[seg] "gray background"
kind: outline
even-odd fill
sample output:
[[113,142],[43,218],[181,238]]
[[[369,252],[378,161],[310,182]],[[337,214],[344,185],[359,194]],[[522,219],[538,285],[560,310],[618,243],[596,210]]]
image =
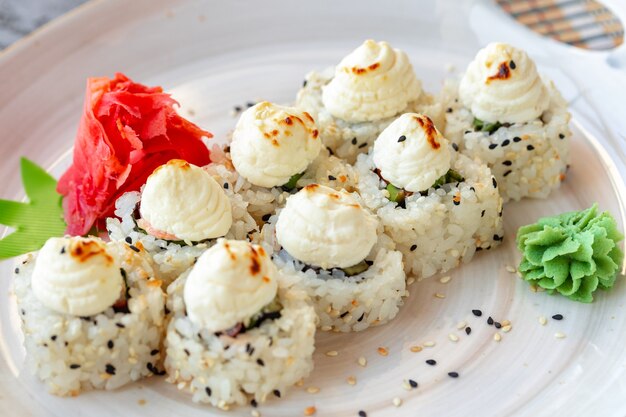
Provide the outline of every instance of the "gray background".
[[31,32],[43,24],[68,11],[86,1],[87,0],[0,0],[0,49],[3,49],[25,35]]

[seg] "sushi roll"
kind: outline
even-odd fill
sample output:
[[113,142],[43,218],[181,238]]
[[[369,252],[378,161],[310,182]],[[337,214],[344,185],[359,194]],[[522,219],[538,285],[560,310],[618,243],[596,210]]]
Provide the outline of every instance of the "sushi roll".
[[320,321],[320,330],[340,332],[361,331],[371,326],[384,324],[396,316],[407,293],[401,253],[394,250],[394,244],[382,231],[376,217],[363,208],[351,194],[312,183],[287,199],[286,206],[263,227],[262,238],[280,272],[286,286],[303,290],[310,296]]
[[442,136],[428,117],[420,114],[408,113],[398,118],[381,133],[369,154],[359,156],[356,166],[359,176],[358,191],[365,205],[378,215],[386,232],[395,242],[398,250],[403,253],[406,273],[424,278],[455,267],[462,261],[469,262],[476,251],[494,248],[503,239],[502,200],[498,192],[498,184],[487,166],[454,151],[447,139]]
[[313,71],[306,76],[304,84],[297,97],[296,106],[309,112],[317,121],[322,139],[335,155],[353,164],[359,153],[367,152],[380,132],[400,114],[415,111],[427,114],[441,127],[444,120],[442,106],[436,102],[432,96],[424,91],[405,52],[391,47],[388,43],[368,40],[348,55],[334,68],[330,68],[322,72]]
[[67,237],[49,239],[39,252],[26,255],[16,266],[14,273],[14,287],[23,330],[27,366],[45,383],[52,394],[63,396],[75,396],[86,390],[95,389],[111,390],[142,378],[161,373],[158,369],[163,357],[160,348],[162,334],[164,330],[164,309],[165,297],[145,250],[137,252],[121,242],[106,243],[97,238]]
[[539,75],[533,61],[524,51],[503,43],[491,43],[477,54],[460,81],[452,80],[447,81],[444,90],[447,123],[444,135],[460,148],[461,152],[471,158],[478,158],[490,167],[500,186],[500,191],[504,201],[519,200],[524,197],[545,198],[552,191],[558,188],[565,177],[568,164],[571,133],[568,124],[570,117],[565,101],[552,82]]
[[150,176],[141,192],[125,193],[116,203],[116,215],[121,219],[107,218],[107,229],[111,239],[142,247],[152,256],[160,277],[166,285],[191,266],[200,255],[220,237],[246,239],[249,234],[257,230],[256,223],[247,211],[247,203],[231,189],[223,185],[220,178],[212,175],[206,170],[181,160],[174,159],[156,169]]
[[242,197],[248,204],[248,210],[260,225],[279,207],[283,206],[286,198],[290,193],[310,183],[319,182],[335,188],[349,188],[354,186],[354,174],[350,166],[339,159],[330,155],[323,146],[314,120],[309,113],[293,108],[278,105],[265,101],[257,104],[246,110],[241,116],[232,135],[232,140],[226,150],[213,149],[212,156],[214,163],[208,166],[208,171],[224,178],[224,182]]
[[305,293],[283,288],[279,283],[278,272],[262,247],[242,241],[220,239],[215,245],[203,254],[193,268],[171,284],[168,289],[168,308],[172,311],[165,342],[166,354],[165,367],[169,375],[168,381],[177,384],[178,388],[191,393],[194,402],[208,403],[226,410],[233,404],[261,403],[272,397],[281,397],[294,383],[307,376],[313,368],[314,341],[316,316]]

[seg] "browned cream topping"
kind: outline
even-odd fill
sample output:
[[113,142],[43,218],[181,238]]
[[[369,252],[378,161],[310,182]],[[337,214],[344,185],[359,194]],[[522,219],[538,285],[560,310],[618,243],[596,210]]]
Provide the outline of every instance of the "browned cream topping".
[[105,259],[107,264],[113,263],[113,259],[106,251],[105,246],[95,240],[78,240],[70,242],[69,252],[70,256],[74,258],[79,262],[85,262],[94,257],[102,254]]
[[427,139],[432,148],[436,150],[440,148],[441,144],[437,140],[439,136],[439,133],[434,125],[434,124],[430,118],[426,116],[415,116],[415,119],[420,125],[424,131]]
[[487,84],[494,80],[505,80],[510,78],[511,77],[511,73],[508,62],[507,63],[506,61],[499,64],[498,69],[496,73],[488,77],[486,81]]

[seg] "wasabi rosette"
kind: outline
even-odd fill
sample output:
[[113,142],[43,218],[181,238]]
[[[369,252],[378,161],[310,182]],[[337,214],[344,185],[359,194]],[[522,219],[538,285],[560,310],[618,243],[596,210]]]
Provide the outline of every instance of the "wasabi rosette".
[[385,231],[397,245],[397,249],[403,253],[405,272],[424,278],[451,269],[462,263],[470,261],[477,251],[491,249],[503,240],[502,201],[498,191],[498,184],[488,167],[455,151],[426,115],[408,113],[399,117],[386,128],[376,140],[370,154],[359,155],[356,168],[359,175],[358,192],[364,204],[378,215]]
[[269,220],[262,230],[261,239],[269,251],[273,253],[272,259],[281,273],[281,278],[286,286],[303,290],[310,296],[320,321],[320,330],[341,332],[360,331],[372,326],[384,324],[396,316],[407,293],[401,253],[395,250],[393,241],[384,234],[376,217],[361,206],[354,196],[344,191],[337,191],[318,184],[311,184],[288,198],[285,207]]
[[598,213],[598,208],[596,203],[587,210],[570,212],[555,216],[542,218],[537,223],[521,227],[517,234],[517,245],[523,256],[518,269],[524,279],[546,290],[551,294],[556,292],[573,300],[588,303],[592,302],[594,292],[598,289],[609,290],[614,284],[619,270],[622,266],[624,255],[619,243],[625,237],[618,229],[616,221],[609,212]]
[[248,211],[261,224],[280,207],[284,205],[286,196],[311,183],[321,183],[334,188],[353,188],[355,182],[353,169],[338,158],[329,155],[327,149],[323,147],[315,121],[308,112],[263,101],[246,110],[241,116],[232,135],[231,143],[224,149],[217,147],[212,148],[212,163],[207,167],[208,171],[223,178],[225,186],[230,187],[248,203]]
[[247,204],[242,197],[226,186],[222,178],[217,175],[211,175],[209,171],[181,160],[174,159],[159,167],[149,176],[145,185],[140,192],[126,193],[117,200],[115,213],[119,218],[107,218],[107,229],[111,239],[124,242],[147,251],[152,256],[161,278],[167,285],[194,264],[196,259],[220,237],[247,239],[249,234],[258,230],[256,223],[247,210]]
[[445,121],[441,104],[437,103],[434,97],[423,90],[406,53],[398,49],[392,48],[388,43],[367,40],[343,59],[338,65],[321,72],[313,71],[306,75],[304,85],[297,95],[296,106],[310,112],[317,121],[322,139],[335,155],[353,164],[359,153],[367,152],[380,132],[402,113],[411,112],[419,112],[429,115],[441,129]]
[[281,397],[295,383],[309,374],[312,369],[316,317],[305,293],[282,287],[276,268],[262,247],[242,241],[221,239],[201,256],[193,267],[168,287],[168,308],[172,311],[165,342],[166,354],[165,367],[168,373],[168,381],[177,384],[178,388],[191,393],[194,402],[208,403],[226,410],[233,404],[244,405],[250,402],[260,403],[274,397]]
[[498,182],[504,201],[519,200],[524,197],[545,198],[564,180],[568,164],[571,132],[568,125],[570,118],[566,103],[552,82],[539,74],[533,61],[524,51],[507,44],[493,42],[479,51],[460,80],[447,80],[443,93],[446,110],[446,123],[445,134],[467,157],[480,159],[490,167]]
[[75,396],[86,390],[97,389],[111,390],[148,376],[163,373],[159,369],[163,357],[160,346],[165,324],[164,314],[165,298],[149,257],[144,251],[135,252],[126,244],[119,242],[106,243],[97,238],[66,237],[62,238],[50,238],[39,252],[28,254],[17,262],[14,273],[14,288],[23,331],[27,367],[45,383],[52,394],[63,396]]

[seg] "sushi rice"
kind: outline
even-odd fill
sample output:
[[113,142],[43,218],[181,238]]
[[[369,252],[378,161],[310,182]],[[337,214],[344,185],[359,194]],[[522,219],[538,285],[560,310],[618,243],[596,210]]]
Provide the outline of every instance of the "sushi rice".
[[525,123],[517,123],[501,127],[491,134],[487,132],[476,131],[472,125],[474,118],[470,110],[464,107],[458,99],[459,81],[449,80],[445,83],[442,95],[447,110],[445,135],[449,140],[457,145],[462,153],[473,159],[478,158],[490,167],[499,184],[500,192],[505,202],[511,200],[518,201],[523,197],[545,198],[553,191],[558,188],[565,177],[569,161],[569,145],[571,134],[568,124],[570,119],[567,104],[551,81],[544,80],[550,95],[550,105],[541,118]]
[[108,250],[122,260],[121,266],[125,273],[129,297],[127,301],[128,313],[117,312],[111,307],[99,314],[83,317],[59,313],[45,307],[34,294],[31,284],[32,273],[38,256],[34,253],[28,254],[17,261],[14,276],[14,288],[24,336],[27,368],[45,383],[50,393],[61,396],[75,396],[84,391],[95,389],[113,390],[134,381],[160,373],[162,359],[161,340],[165,325],[164,309],[165,297],[148,257],[144,251],[137,253],[123,243],[108,243]]
[[468,263],[477,251],[490,249],[499,245],[503,238],[502,203],[497,184],[488,167],[452,150],[451,168],[463,176],[464,182],[446,184],[437,189],[430,188],[425,196],[416,192],[405,199],[406,208],[400,208],[396,203],[389,200],[386,185],[373,170],[375,169],[371,154],[360,155],[355,167],[359,174],[358,191],[364,205],[378,214],[386,232],[396,244],[398,249],[404,256],[404,267],[407,274],[423,278],[452,269],[462,262]]
[[178,388],[192,394],[192,401],[199,403],[208,403],[226,410],[233,404],[246,405],[253,399],[258,403],[265,402],[269,397],[280,396],[298,381],[309,375],[313,368],[314,337],[317,318],[305,293],[279,288],[278,297],[282,307],[280,318],[265,321],[258,327],[232,337],[212,333],[193,323],[187,315],[183,294],[187,272],[168,287],[168,308],[172,311],[165,342],[166,355],[165,366],[168,373],[168,381],[177,384]]
[[371,264],[367,270],[357,275],[348,277],[341,269],[313,269],[288,254],[276,240],[275,225],[278,219],[278,214],[271,217],[262,230],[261,237],[263,246],[272,256],[273,261],[281,273],[282,285],[305,291],[311,299],[319,320],[318,326],[325,331],[344,332],[361,331],[373,326],[385,324],[396,316],[408,294],[402,260],[402,254],[394,249],[394,243],[386,234],[379,233],[378,241],[366,258],[366,262]]

